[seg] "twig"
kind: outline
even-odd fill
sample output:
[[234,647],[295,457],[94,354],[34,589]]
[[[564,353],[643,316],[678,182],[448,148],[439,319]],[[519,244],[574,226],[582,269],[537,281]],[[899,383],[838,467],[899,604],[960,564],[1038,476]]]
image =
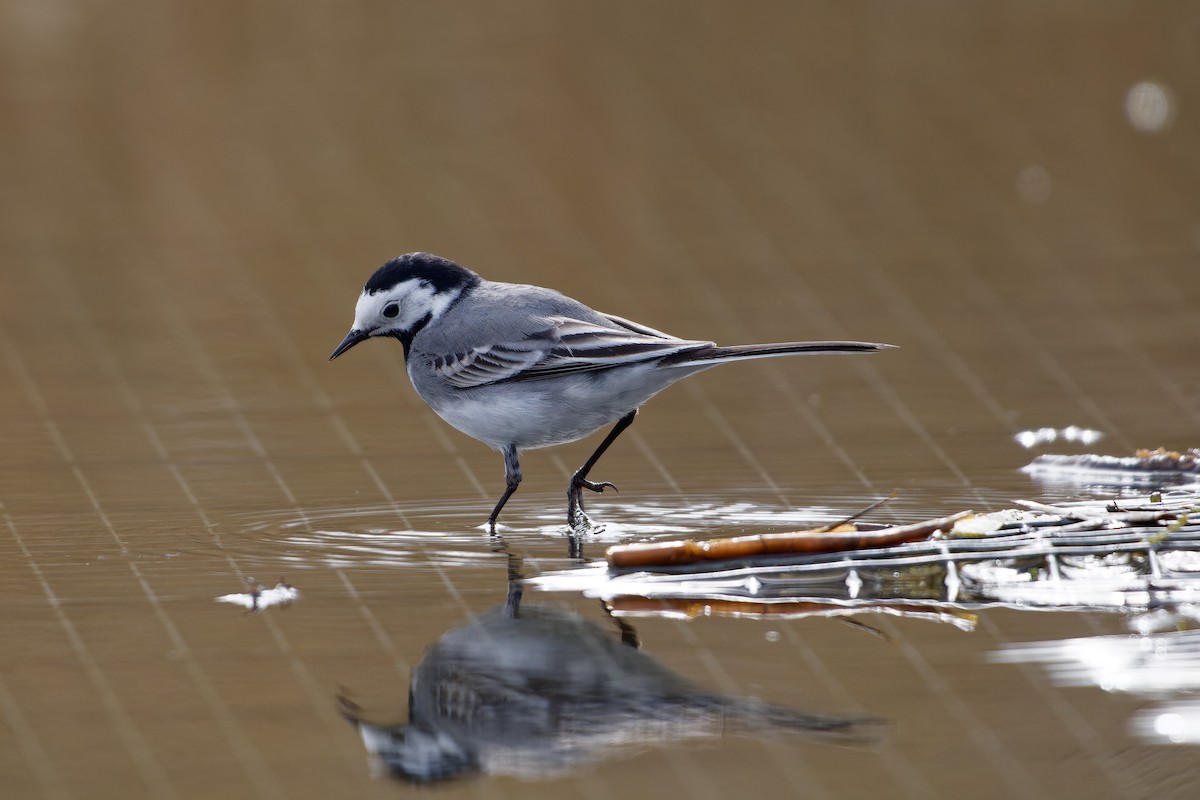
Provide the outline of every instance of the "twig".
[[828,532],[845,525],[847,525],[865,516],[898,496],[898,491],[895,490],[886,497],[872,503],[866,507],[848,517],[838,522],[827,525],[820,528],[814,529],[814,532]]
[[691,540],[637,543],[610,547],[605,555],[610,567],[621,569],[685,565],[692,563],[781,554],[820,554],[896,545],[920,540],[939,530],[949,530],[956,521],[973,513],[966,510],[954,515],[913,524],[866,532],[831,533],[818,531],[804,531],[715,539],[703,541]]

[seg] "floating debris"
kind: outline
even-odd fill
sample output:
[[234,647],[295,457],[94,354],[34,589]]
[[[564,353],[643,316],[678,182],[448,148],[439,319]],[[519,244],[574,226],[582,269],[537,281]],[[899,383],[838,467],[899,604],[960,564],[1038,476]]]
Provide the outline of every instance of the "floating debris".
[[1092,454],[1074,455],[1043,454],[1022,469],[1027,473],[1038,478],[1085,480],[1107,485],[1142,485],[1167,481],[1177,482],[1200,479],[1200,448],[1192,448],[1182,452],[1159,448],[1154,450],[1138,449],[1134,456],[1122,457]]
[[993,606],[1048,610],[1146,611],[1164,604],[1200,604],[1200,492],[1175,492],[1139,497],[1052,504],[1021,500],[1018,508],[980,515],[964,513],[911,525],[870,531],[835,533],[800,532],[697,542],[649,542],[610,548],[607,561],[582,568],[546,573],[528,581],[542,590],[577,592],[602,599],[615,615],[802,617],[884,612],[949,622],[961,618],[957,613]]
[[250,592],[223,595],[216,598],[216,602],[243,606],[250,612],[257,612],[273,606],[287,606],[298,599],[300,594],[296,588],[282,580],[273,587],[269,588],[264,587],[252,578],[248,578],[247,582],[251,587]]
[[[1054,503],[1018,500],[1015,508],[984,514],[959,514],[910,526],[840,533],[808,532],[696,542],[655,542],[611,548],[608,560],[578,569],[546,573],[527,582],[542,590],[575,592],[601,599],[613,617],[648,616],[689,619],[717,616],[770,620],[817,617],[856,622],[864,615],[888,615],[947,624],[966,632],[974,630],[978,611],[992,607],[1042,612],[1096,612],[1125,615],[1132,634],[1011,645],[994,656],[998,662],[1042,664],[1053,681],[1066,685],[1096,685],[1108,691],[1134,694],[1153,703],[1130,721],[1134,734],[1154,742],[1200,744],[1200,635],[1200,574],[1200,491],[1190,488],[1141,496]],[[922,534],[892,538],[899,529]]]
[[714,539],[702,541],[692,540],[635,543],[610,547],[605,554],[610,566],[617,569],[646,568],[689,565],[701,562],[721,562],[737,559],[805,553],[831,553],[901,544],[925,539],[938,530],[949,530],[955,522],[972,512],[964,513],[910,525],[889,527],[868,531],[859,531],[849,524],[832,530],[812,530]]

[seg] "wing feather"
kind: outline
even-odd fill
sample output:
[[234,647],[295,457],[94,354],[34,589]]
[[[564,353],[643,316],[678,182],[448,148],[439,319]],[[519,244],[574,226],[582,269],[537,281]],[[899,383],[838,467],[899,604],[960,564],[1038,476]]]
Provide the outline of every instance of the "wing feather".
[[608,317],[612,324],[590,322],[564,317],[546,317],[547,327],[516,341],[483,345],[464,352],[433,358],[433,370],[456,388],[469,388],[508,381],[533,380],[579,372],[603,370],[623,365],[652,361],[685,351],[709,347],[713,343],[679,339],[616,317]]

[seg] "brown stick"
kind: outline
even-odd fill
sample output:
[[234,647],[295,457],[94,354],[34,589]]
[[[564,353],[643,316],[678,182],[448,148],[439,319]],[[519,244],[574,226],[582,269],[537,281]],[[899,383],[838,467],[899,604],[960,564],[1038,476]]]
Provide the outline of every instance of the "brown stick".
[[907,543],[925,538],[938,530],[948,530],[957,520],[969,515],[969,510],[950,516],[914,524],[867,532],[828,533],[813,531],[804,531],[715,539],[703,541],[644,542],[610,547],[605,555],[610,567],[625,569],[684,565],[694,563],[781,554],[817,554],[856,550]]

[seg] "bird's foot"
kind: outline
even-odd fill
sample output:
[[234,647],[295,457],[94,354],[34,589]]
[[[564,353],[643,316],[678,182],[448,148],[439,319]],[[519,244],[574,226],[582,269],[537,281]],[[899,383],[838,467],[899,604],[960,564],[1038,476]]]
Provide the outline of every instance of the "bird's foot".
[[598,528],[584,512],[584,505],[582,494],[583,489],[598,493],[602,493],[606,488],[611,488],[615,491],[620,492],[612,482],[598,482],[589,480],[578,473],[572,477],[567,493],[568,497],[567,524],[571,532],[580,534],[597,532]]
[[599,482],[591,481],[581,477],[573,477],[571,485],[575,490],[577,494],[579,488],[585,488],[593,492],[602,493],[605,488],[611,488],[619,493],[616,485],[610,482]]
[[568,527],[565,532],[567,536],[580,542],[589,535],[601,533],[604,529],[604,524],[595,523],[581,508],[568,509]]

